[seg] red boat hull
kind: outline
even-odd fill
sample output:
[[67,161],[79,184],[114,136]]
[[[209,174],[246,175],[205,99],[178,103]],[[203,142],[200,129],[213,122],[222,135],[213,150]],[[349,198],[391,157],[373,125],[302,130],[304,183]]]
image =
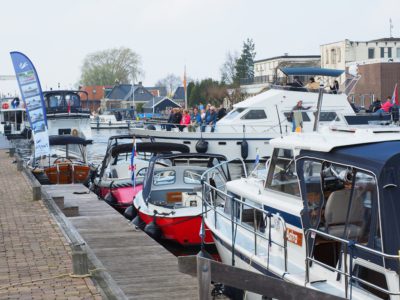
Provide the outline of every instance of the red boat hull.
[[[130,186],[126,187],[113,188],[111,192],[113,197],[111,198],[107,197],[107,194],[111,193],[109,188],[101,188],[100,191],[100,196],[103,200],[104,198],[107,202],[109,204],[121,213],[124,213],[125,209],[131,205],[132,205],[134,197],[142,190],[143,186],[144,185],[138,185],[134,188]],[[112,201],[107,201],[107,200],[112,199]]]
[[[193,245],[197,245],[201,244],[200,229],[202,220],[201,216],[173,217],[164,217],[156,216],[156,223],[161,229],[164,239],[172,240],[184,246]],[[139,210],[139,215],[142,220],[147,224],[153,221],[154,217],[146,214]],[[208,243],[214,243],[211,231],[206,227],[205,242]]]

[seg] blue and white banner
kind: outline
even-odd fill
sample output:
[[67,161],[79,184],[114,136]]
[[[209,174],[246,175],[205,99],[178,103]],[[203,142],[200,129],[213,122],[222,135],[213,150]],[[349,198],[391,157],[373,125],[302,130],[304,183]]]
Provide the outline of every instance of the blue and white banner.
[[25,104],[27,115],[29,120],[33,135],[35,147],[34,155],[37,157],[50,154],[49,139],[47,129],[46,107],[45,105],[42,91],[37,73],[30,59],[22,53],[18,52],[12,52],[10,53],[20,90],[22,98]]

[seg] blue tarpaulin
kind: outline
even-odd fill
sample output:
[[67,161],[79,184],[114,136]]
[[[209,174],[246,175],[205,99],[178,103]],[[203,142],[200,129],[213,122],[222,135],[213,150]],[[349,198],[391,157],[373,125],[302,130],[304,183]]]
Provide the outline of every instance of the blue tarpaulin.
[[312,67],[293,67],[291,68],[281,68],[280,70],[285,74],[288,76],[291,75],[296,75],[300,76],[305,75],[318,76],[324,76],[337,77],[341,75],[344,71],[344,70],[329,69]]

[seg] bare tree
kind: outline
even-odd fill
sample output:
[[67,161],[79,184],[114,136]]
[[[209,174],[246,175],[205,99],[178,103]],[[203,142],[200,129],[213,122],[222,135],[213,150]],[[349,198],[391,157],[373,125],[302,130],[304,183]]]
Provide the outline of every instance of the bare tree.
[[173,94],[177,87],[178,87],[184,84],[183,83],[180,77],[174,74],[170,73],[165,77],[159,80],[154,84],[157,86],[163,87],[167,88],[168,94],[171,95]]
[[140,56],[129,48],[122,47],[120,48],[114,48],[96,52],[89,54],[85,57],[81,71],[81,76],[80,83],[83,85],[112,85],[116,82],[124,83],[128,83],[137,79],[139,75],[143,75],[143,72],[140,66],[141,62]]
[[220,68],[221,78],[221,82],[222,82],[229,85],[233,84],[235,75],[236,73],[236,64],[239,56],[237,52],[227,52],[226,55],[226,59],[222,66]]

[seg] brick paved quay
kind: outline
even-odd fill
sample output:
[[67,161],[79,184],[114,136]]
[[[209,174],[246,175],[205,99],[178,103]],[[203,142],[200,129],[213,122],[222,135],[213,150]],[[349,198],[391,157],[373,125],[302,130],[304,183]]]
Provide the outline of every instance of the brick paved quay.
[[90,278],[73,278],[68,275],[72,270],[71,250],[59,228],[48,212],[42,201],[32,201],[32,192],[27,180],[16,168],[6,150],[0,150],[0,299],[101,299],[100,293],[96,289]]

